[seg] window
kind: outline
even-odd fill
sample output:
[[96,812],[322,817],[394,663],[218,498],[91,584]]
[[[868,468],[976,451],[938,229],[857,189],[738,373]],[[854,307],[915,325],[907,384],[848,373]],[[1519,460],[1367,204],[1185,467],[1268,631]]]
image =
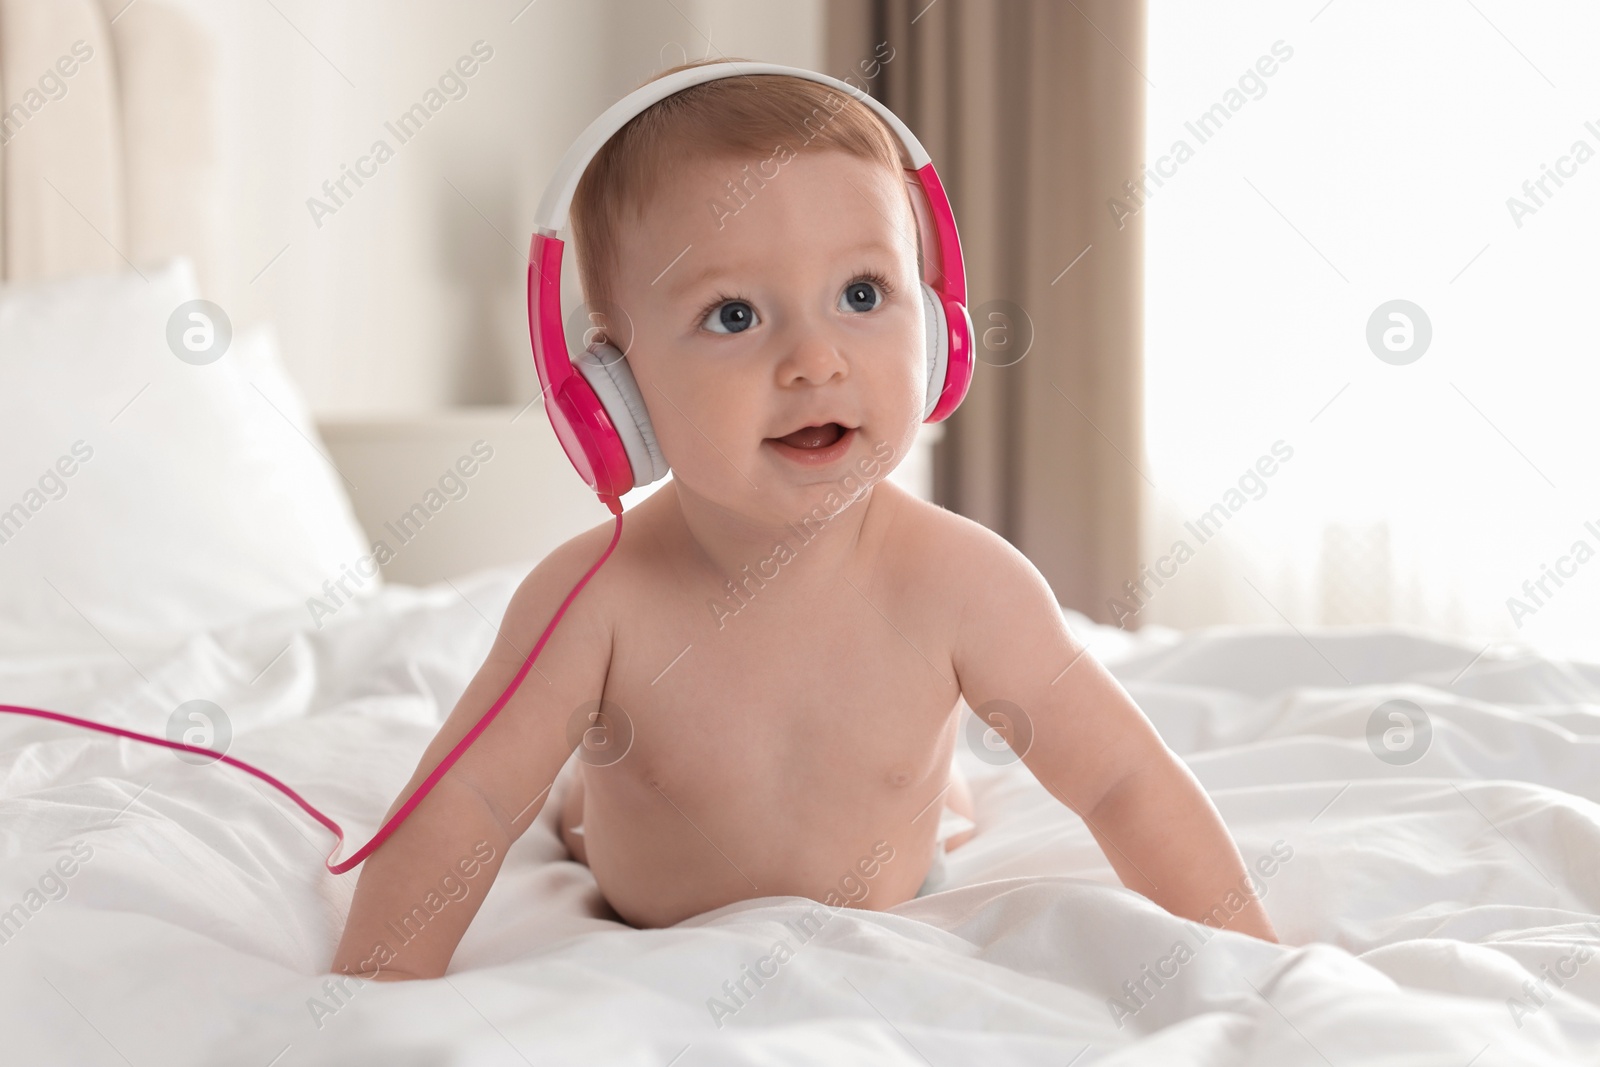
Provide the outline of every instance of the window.
[[1445,631],[1477,644],[1515,640],[1554,655],[1600,659],[1600,342],[1596,295],[1600,290],[1600,76],[1588,53],[1600,36],[1600,9],[1574,1],[1522,6],[1502,0],[1392,4],[1371,0],[1197,4],[1149,0],[1147,172],[1108,203],[1111,213],[1141,214],[1146,230],[1146,473],[1153,484],[1144,552],[1153,576],[1139,621],[1191,626],[1218,622],[1401,623]]

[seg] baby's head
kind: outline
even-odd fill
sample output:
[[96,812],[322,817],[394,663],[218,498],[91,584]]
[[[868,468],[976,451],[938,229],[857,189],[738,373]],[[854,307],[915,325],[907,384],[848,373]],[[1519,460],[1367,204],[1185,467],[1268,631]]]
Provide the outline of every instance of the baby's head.
[[[868,107],[828,86],[784,75],[723,78],[692,87],[657,103],[625,125],[591,161],[576,189],[569,216],[586,302],[613,343],[624,350],[680,494],[693,494],[736,516],[763,524],[792,521],[836,490],[844,495],[883,476],[906,455],[917,432],[926,399],[926,344],[917,230],[901,149],[895,136]],[[841,458],[823,465],[805,464],[773,441],[798,429],[833,423],[856,429]]]

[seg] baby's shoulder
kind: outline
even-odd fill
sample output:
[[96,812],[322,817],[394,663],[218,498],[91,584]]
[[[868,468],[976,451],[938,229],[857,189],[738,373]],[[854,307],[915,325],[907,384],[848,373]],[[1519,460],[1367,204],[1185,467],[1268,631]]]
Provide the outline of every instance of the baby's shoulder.
[[567,604],[559,630],[608,631],[617,564],[628,556],[620,543],[606,555],[616,529],[613,521],[607,521],[573,536],[542,557],[524,577],[509,602],[505,615],[506,636],[515,642],[517,636],[538,635],[563,605]]
[[986,562],[1016,551],[1003,537],[976,521],[894,487],[894,518],[887,526],[887,536],[897,557],[915,562],[916,566],[944,574],[953,574],[976,563]]
[[996,574],[1010,568],[1020,553],[1001,536],[978,522],[896,488],[893,517],[885,526],[884,543],[880,548],[880,558],[895,561],[903,584],[938,591],[940,600],[946,604],[965,602],[973,584],[992,581]]

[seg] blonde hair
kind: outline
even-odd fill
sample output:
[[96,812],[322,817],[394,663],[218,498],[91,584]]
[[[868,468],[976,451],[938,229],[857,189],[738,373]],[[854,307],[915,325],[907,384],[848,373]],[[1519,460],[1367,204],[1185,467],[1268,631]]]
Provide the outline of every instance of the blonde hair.
[[[592,159],[576,187],[569,214],[585,300],[592,309],[613,302],[613,281],[619,267],[620,236],[640,222],[665,174],[690,161],[731,157],[768,158],[786,148],[793,152],[833,148],[887,169],[901,182],[908,162],[897,137],[868,106],[830,86],[793,76],[756,75],[720,79],[690,87],[652,105],[621,128]],[[699,60],[662,70],[643,85],[675,72],[715,62],[753,62],[735,57],[731,60]]]

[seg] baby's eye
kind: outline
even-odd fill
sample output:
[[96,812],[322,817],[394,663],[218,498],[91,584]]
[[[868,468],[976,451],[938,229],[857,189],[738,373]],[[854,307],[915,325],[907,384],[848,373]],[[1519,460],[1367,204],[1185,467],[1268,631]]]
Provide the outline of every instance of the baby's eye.
[[732,334],[742,332],[755,324],[757,320],[753,308],[744,300],[728,300],[711,309],[701,324],[711,332]]
[[860,312],[871,311],[881,303],[882,298],[881,291],[887,287],[873,278],[861,278],[852,282],[846,287],[841,296],[840,310],[852,310]]

